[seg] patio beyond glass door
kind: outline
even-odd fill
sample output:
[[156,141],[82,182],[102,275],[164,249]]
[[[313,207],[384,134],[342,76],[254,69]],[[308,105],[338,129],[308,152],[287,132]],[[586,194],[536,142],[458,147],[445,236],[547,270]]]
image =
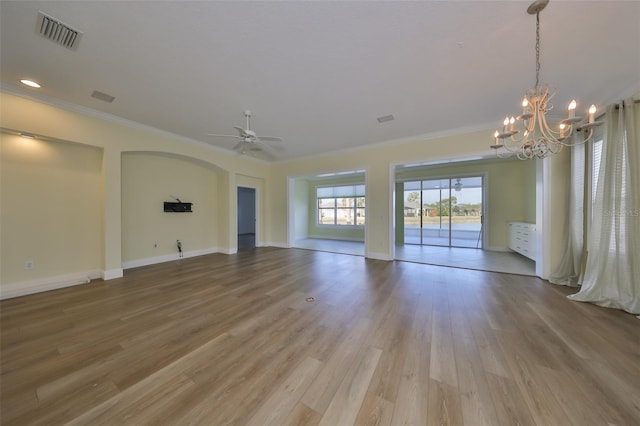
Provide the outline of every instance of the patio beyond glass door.
[[434,245],[439,246],[482,248],[482,207],[483,193],[482,176],[458,177],[404,182],[404,236],[406,244]]

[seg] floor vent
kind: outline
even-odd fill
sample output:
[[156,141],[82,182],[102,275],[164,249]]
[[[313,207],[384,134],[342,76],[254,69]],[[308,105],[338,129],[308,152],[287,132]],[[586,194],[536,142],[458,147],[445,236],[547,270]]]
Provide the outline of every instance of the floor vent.
[[55,43],[72,50],[76,50],[82,35],[80,31],[76,30],[56,19],[47,15],[40,11],[38,14],[38,22],[37,29],[39,34]]

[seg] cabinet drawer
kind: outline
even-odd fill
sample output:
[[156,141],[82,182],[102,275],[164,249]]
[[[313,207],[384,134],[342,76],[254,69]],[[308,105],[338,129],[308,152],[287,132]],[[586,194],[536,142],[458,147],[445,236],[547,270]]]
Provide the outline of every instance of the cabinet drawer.
[[535,244],[536,232],[536,228],[535,224],[520,222],[509,222],[509,248],[514,251],[535,261],[536,242]]

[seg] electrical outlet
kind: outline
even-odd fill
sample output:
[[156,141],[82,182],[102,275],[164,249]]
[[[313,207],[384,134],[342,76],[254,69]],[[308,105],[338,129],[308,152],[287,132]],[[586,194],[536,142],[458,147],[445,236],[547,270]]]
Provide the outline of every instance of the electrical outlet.
[[33,260],[26,260],[24,264],[24,269],[27,270],[31,270],[35,268],[35,264]]

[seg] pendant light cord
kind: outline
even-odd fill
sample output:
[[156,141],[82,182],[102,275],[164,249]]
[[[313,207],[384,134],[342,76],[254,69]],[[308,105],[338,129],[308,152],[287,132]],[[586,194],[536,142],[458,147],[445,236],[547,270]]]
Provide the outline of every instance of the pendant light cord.
[[539,86],[540,58],[539,60],[540,54],[540,21],[539,17],[540,13],[538,11],[536,14],[536,43],[535,47],[536,55],[536,79],[535,88],[537,89]]

